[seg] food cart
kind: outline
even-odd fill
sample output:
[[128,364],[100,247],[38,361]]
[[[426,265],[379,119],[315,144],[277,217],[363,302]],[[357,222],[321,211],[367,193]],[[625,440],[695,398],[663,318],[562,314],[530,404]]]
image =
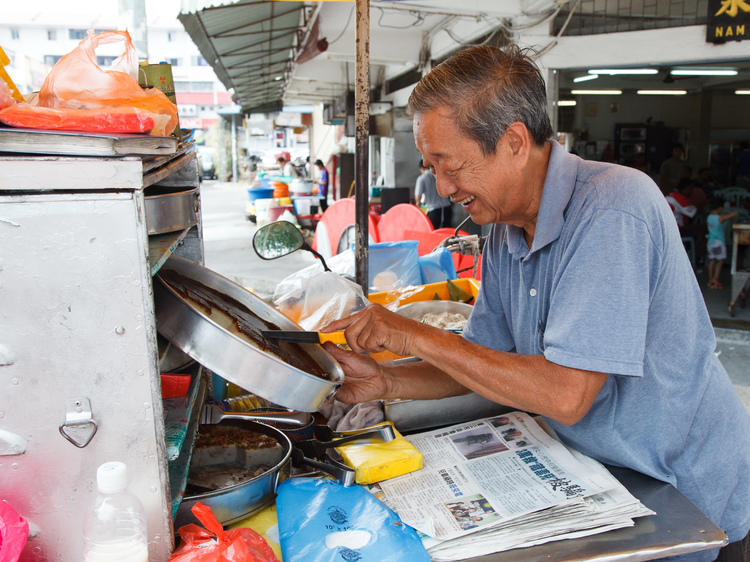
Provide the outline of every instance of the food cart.
[[[184,318],[170,326],[171,315],[158,312],[164,308],[162,276],[168,270],[195,271],[204,276],[202,234],[196,160],[188,145],[171,155],[157,158],[5,155],[0,158],[0,226],[4,231],[2,307],[5,324],[14,328],[2,332],[2,370],[6,387],[0,399],[0,452],[4,498],[30,521],[32,531],[26,548],[30,560],[81,559],[83,517],[94,496],[95,469],[102,462],[118,458],[132,467],[132,489],[146,505],[151,561],[166,561],[174,547],[174,515],[181,491],[174,480],[184,477],[206,396],[206,378],[197,373],[187,436],[177,457],[184,471],[169,460],[160,378],[162,356],[157,329],[188,350],[216,348],[214,336]],[[531,555],[553,560],[609,559],[619,553],[642,559],[721,546],[725,535],[672,487],[628,471],[615,472],[622,482],[658,515],[637,521],[634,528],[475,558],[488,561],[527,560]],[[481,415],[476,396],[434,401],[416,401],[385,405],[399,429],[445,425],[450,409],[463,418]],[[262,388],[278,371],[278,362],[264,368],[255,352],[242,348],[219,358],[248,371],[236,382],[282,402],[290,388]],[[157,198],[167,197],[170,186],[183,195],[162,219],[182,217],[171,232],[149,234],[155,228],[147,199],[150,186],[159,186]],[[333,381],[311,380],[312,388],[296,396],[313,402],[288,404],[309,411],[337,385],[336,365],[328,365]],[[252,295],[227,282],[216,288],[242,302],[252,302]],[[424,288],[410,298],[428,300],[448,290],[445,286]],[[464,291],[476,294],[476,284],[471,280],[458,280]],[[420,411],[418,423],[403,415]],[[373,295],[373,299],[385,302],[394,295]],[[19,404],[34,404],[32,416]],[[217,358],[203,357],[215,370]]]

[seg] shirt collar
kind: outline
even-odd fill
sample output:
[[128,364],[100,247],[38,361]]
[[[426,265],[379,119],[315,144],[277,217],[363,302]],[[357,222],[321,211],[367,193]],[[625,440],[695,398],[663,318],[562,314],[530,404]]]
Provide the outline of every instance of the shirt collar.
[[522,228],[506,224],[508,247],[511,254],[521,257],[539,250],[556,240],[559,236],[562,230],[564,222],[564,212],[572,195],[576,177],[577,163],[574,156],[567,153],[561,145],[555,141],[550,141],[551,147],[550,156],[540,206],[538,211],[534,238],[531,249],[527,250]]

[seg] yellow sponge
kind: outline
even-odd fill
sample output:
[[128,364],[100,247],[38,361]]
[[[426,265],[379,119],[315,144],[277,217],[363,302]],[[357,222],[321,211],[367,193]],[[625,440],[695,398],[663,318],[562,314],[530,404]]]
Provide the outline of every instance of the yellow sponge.
[[[385,442],[375,439],[367,439],[342,445],[336,449],[341,455],[347,465],[355,469],[355,481],[359,484],[371,484],[405,474],[422,468],[423,464],[422,454],[394,428],[395,439],[389,442]],[[385,425],[393,425],[390,421],[365,428],[368,429]],[[344,435],[357,432],[343,432]]]

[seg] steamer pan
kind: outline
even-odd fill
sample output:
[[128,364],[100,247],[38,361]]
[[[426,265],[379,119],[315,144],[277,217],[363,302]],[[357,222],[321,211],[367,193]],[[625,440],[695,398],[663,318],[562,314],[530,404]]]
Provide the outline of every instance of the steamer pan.
[[400,306],[396,311],[398,314],[414,320],[420,321],[425,314],[432,313],[438,314],[443,313],[453,313],[461,315],[468,319],[473,309],[473,306],[462,302],[439,300],[430,300],[426,301],[417,301]]
[[274,324],[283,330],[297,330],[302,329],[262,299],[222,276],[189,260],[172,256],[162,268],[154,281],[156,312],[156,323],[158,332],[202,365],[229,381],[269,401],[293,410],[310,412],[317,411],[323,401],[334,394],[344,379],[343,371],[337,362],[319,344],[298,344],[327,375],[327,379],[308,373],[288,363],[221,325],[171,287],[164,279],[172,271],[183,277],[201,284],[232,299],[256,315],[264,324]]
[[282,447],[275,449],[242,450],[231,446],[222,452],[217,446],[206,450],[194,449],[191,464],[191,471],[218,465],[232,464],[245,468],[261,464],[270,467],[266,471],[253,478],[232,486],[200,494],[186,495],[181,502],[175,515],[174,526],[175,530],[188,523],[199,523],[190,510],[198,501],[209,506],[214,514],[222,525],[228,525],[241,520],[258,511],[273,502],[277,485],[291,475],[291,442],[285,434],[278,430],[265,424],[246,420],[223,420],[218,426],[238,428],[249,433],[262,433],[275,439]]
[[171,232],[187,229],[197,224],[199,209],[199,187],[177,187],[153,185],[144,189],[147,231],[149,235]]

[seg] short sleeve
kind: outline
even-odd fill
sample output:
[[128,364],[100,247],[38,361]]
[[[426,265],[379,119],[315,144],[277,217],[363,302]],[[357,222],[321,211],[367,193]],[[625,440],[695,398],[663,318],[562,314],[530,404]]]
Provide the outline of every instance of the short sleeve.
[[480,345],[501,351],[514,351],[515,347],[503,307],[499,273],[500,250],[503,244],[501,235],[497,227],[493,227],[493,232],[488,238],[483,251],[481,268],[482,274],[482,279],[479,292],[467,325],[463,333],[464,338]]
[[617,374],[636,376],[642,376],[646,341],[650,298],[658,269],[659,254],[644,221],[620,210],[602,210],[593,214],[586,225],[579,227],[564,251],[558,275],[550,296],[550,306],[544,334],[544,355],[551,362],[574,368]]

